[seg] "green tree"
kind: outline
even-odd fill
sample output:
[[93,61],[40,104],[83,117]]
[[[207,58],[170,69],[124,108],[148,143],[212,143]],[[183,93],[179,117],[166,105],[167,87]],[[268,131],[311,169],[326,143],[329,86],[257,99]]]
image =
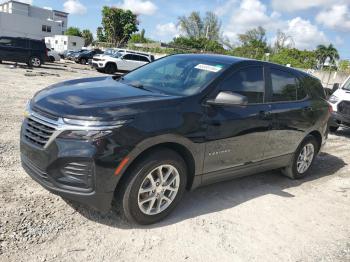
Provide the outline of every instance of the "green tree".
[[329,59],[329,63],[331,66],[335,66],[336,64],[336,60],[338,60],[340,58],[337,50],[331,43],[329,46],[321,45],[317,46],[316,52],[316,56],[319,63],[320,66],[321,64],[321,70],[324,66],[324,65],[328,58]]
[[274,53],[276,53],[286,48],[290,49],[294,47],[295,44],[293,39],[292,37],[287,35],[283,32],[280,30],[278,30],[276,35],[276,39],[273,48]]
[[84,29],[81,33],[81,34],[84,39],[84,46],[88,46],[92,44],[94,40],[93,37],[93,35],[90,30],[86,29]]
[[239,34],[238,37],[241,44],[241,45],[232,50],[231,53],[236,56],[245,57],[255,59],[263,59],[266,53],[270,51],[267,44],[266,39],[266,30],[262,27],[259,26],[258,28],[252,29],[243,34]]
[[339,62],[339,70],[342,71],[349,72],[350,70],[350,61],[348,60],[343,60]]
[[292,67],[309,69],[314,68],[318,65],[317,64],[316,54],[314,51],[310,51],[304,50],[304,51],[296,49],[297,48],[283,48],[278,51],[278,52],[271,55],[270,60],[272,62],[284,65],[290,64]]
[[152,40],[145,37],[145,31],[143,28],[140,33],[135,33],[130,36],[129,44],[130,43],[150,43],[155,41],[152,41]]
[[103,27],[98,27],[96,33],[97,37],[97,41],[100,42],[106,42],[106,38],[103,30]]
[[118,47],[128,42],[131,36],[131,34],[138,31],[138,24],[137,15],[132,13],[130,10],[125,10],[118,8],[114,7],[110,7],[104,6],[102,10],[102,24],[104,32],[107,42],[114,44]]
[[178,24],[183,32],[185,37],[189,38],[194,39],[206,38],[213,41],[219,41],[220,37],[221,24],[216,14],[212,12],[207,12],[202,18],[199,12],[193,12],[188,16],[180,16],[178,19]]
[[70,27],[65,31],[65,35],[77,36],[81,37],[82,35],[82,34],[79,28],[75,27]]
[[187,37],[181,36],[173,39],[173,41],[169,43],[169,45],[175,48],[193,50],[207,51],[211,52],[222,53],[225,51],[223,47],[219,42],[205,38],[201,38]]

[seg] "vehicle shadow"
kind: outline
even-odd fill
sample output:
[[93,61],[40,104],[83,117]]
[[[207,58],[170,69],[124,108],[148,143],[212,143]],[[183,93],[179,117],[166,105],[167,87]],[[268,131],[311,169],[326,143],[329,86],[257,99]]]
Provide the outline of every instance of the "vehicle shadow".
[[82,215],[88,219],[108,226],[124,229],[139,228],[155,228],[177,223],[195,217],[232,208],[252,199],[269,194],[273,194],[282,197],[291,198],[295,196],[283,190],[299,186],[304,183],[330,176],[346,165],[344,161],[336,156],[325,153],[321,153],[317,158],[309,176],[303,179],[297,180],[292,180],[282,175],[280,171],[272,171],[236,179],[226,182],[218,183],[203,187],[191,192],[187,192],[179,205],[173,213],[163,221],[153,225],[146,226],[142,226],[129,223],[120,215],[121,213],[115,203],[109,213],[103,214],[76,203],[66,201],[69,205]]

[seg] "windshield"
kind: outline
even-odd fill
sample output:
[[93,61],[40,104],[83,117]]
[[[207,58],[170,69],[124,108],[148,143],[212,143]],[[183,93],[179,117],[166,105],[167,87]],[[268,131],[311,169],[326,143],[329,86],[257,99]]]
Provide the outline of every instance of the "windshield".
[[111,57],[118,58],[122,56],[122,54],[118,52],[117,52],[116,52],[110,56],[113,56]]
[[152,91],[158,91],[164,93],[183,96],[197,94],[208,83],[219,75],[220,75],[222,71],[228,67],[229,65],[219,62],[209,61],[204,58],[195,58],[188,56],[175,55],[167,57],[151,63],[127,74],[120,80],[130,85]]
[[343,89],[349,91],[350,91],[350,77],[348,80],[344,85]]

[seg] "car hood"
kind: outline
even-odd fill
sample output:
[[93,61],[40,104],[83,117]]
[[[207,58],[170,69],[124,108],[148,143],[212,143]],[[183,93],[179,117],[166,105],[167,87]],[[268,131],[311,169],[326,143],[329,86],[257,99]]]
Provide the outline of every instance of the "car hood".
[[340,100],[338,101],[350,101],[350,91],[348,90],[342,89],[338,89],[338,91],[337,89],[333,95],[337,96]]
[[130,86],[116,80],[112,77],[98,77],[94,78],[89,78],[67,81],[50,86],[38,92],[31,101],[31,107],[35,110],[41,111],[59,117],[63,117],[79,119],[116,119],[122,116],[130,116],[146,110],[151,110],[170,103],[177,103],[180,97],[165,95],[160,93],[156,93]]

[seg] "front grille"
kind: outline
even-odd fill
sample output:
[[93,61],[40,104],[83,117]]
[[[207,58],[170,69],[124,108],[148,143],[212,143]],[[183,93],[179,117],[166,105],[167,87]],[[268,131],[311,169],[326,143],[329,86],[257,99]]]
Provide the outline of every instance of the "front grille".
[[348,101],[341,101],[343,102],[339,103],[338,108],[338,112],[345,115],[349,115],[350,117],[350,102]]
[[50,138],[56,130],[55,126],[42,120],[39,120],[34,117],[29,118],[25,120],[24,132],[24,136],[27,141],[35,145],[40,147],[44,147]]
[[101,59],[97,58],[93,58],[93,61],[101,61]]
[[58,121],[59,118],[58,117],[47,112],[43,111],[40,109],[34,106],[32,109],[32,110],[40,115],[55,121]]

